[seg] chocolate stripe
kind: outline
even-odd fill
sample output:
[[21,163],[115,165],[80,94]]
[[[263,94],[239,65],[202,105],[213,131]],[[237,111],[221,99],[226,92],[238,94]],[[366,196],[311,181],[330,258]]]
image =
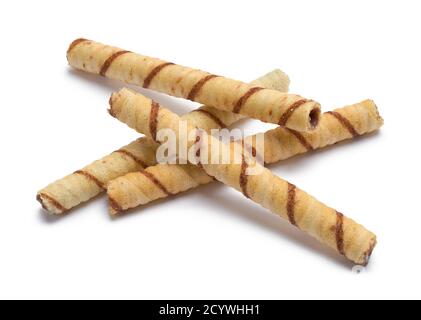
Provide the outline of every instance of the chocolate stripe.
[[245,143],[247,142],[243,141],[244,147],[247,151],[250,151],[251,149],[251,154],[255,159],[257,155],[257,151],[255,147],[251,144]]
[[234,107],[232,112],[235,113],[240,113],[241,109],[245,104],[250,97],[256,93],[264,89],[260,87],[254,87],[250,89],[238,100],[238,101]]
[[108,70],[113,62],[120,56],[130,52],[131,51],[118,51],[109,57],[104,63],[100,71],[100,75],[105,77]]
[[288,121],[292,115],[295,111],[297,109],[301,106],[310,101],[306,99],[301,99],[292,104],[284,114],[282,114],[278,123],[281,126],[285,126]]
[[203,142],[202,140],[202,136],[203,138],[202,132],[200,129],[196,128],[196,136],[195,143],[196,153],[196,157],[198,161],[198,166],[201,168],[203,168],[203,166],[201,162],[201,147]]
[[119,205],[117,201],[108,195],[108,199],[109,205],[116,213],[124,211],[122,207]]
[[137,157],[132,153],[126,150],[122,149],[114,151],[114,153],[120,153],[125,155],[132,159],[142,167],[145,168],[147,167],[146,163],[142,161],[142,160]]
[[226,128],[227,127],[222,121],[222,120],[215,115],[208,111],[203,109],[198,109],[193,111],[193,112],[197,112],[202,113],[206,115],[214,121],[218,126],[222,128]]
[[294,207],[295,209],[296,190],[296,186],[290,183],[288,183],[288,193],[287,208],[287,212],[289,220],[292,225],[297,226],[295,218],[295,212]]
[[78,39],[72,42],[69,47],[67,51],[67,55],[68,54],[77,46],[81,43],[88,41],[90,40],[88,40],[83,38],[79,38],[81,39]]
[[145,170],[140,170],[139,172],[149,179],[151,182],[168,196],[171,196],[172,194],[173,193],[169,192],[165,186],[151,173]]
[[337,246],[337,249],[339,253],[345,256],[344,247],[344,235],[343,222],[344,216],[342,213],[338,212],[336,212],[337,217],[336,221],[335,234]]
[[104,189],[105,189],[103,183],[93,175],[87,172],[82,170],[79,170],[73,173],[76,174],[82,175],[88,179],[89,180],[95,183],[99,188]]
[[52,197],[44,193],[39,193],[37,196],[37,201],[39,201],[43,208],[48,211],[48,209],[44,202],[42,198],[44,198],[51,202],[52,205],[54,206],[63,213],[64,212],[68,210],[55,199]]
[[247,172],[248,165],[246,161],[245,157],[243,154],[242,159],[241,170],[240,177],[239,181],[242,192],[247,198],[251,198],[250,197],[247,190],[248,180]]
[[150,84],[157,74],[163,69],[168,66],[173,65],[174,65],[174,63],[168,62],[161,64],[154,68],[145,79],[143,85],[144,88],[148,88],[150,85]]
[[206,83],[207,82],[212,79],[215,78],[216,78],[220,76],[210,74],[206,76],[197,82],[193,87],[187,97],[188,101],[189,100],[195,101],[194,100],[202,88]]
[[334,111],[328,111],[330,112],[325,112],[335,117],[350,133],[354,138],[360,136],[360,135],[350,121],[345,117],[339,113]]
[[245,140],[235,140],[235,138],[233,137],[231,137],[231,143],[235,143],[241,146],[242,153],[245,154],[246,151],[247,153],[247,154],[252,156],[259,164],[264,165],[265,163],[263,158],[258,154],[256,149],[252,144],[248,144]]
[[314,150],[314,149],[307,139],[299,132],[292,129],[286,128],[285,128],[286,130],[296,137],[296,138],[302,145],[308,151],[310,151]]
[[256,160],[259,164],[264,165],[265,163],[264,158],[264,154],[263,156],[259,154],[258,155],[257,149],[253,146],[255,145],[251,144],[245,143],[247,142],[243,140],[239,143],[243,142],[241,143],[245,146],[243,146],[243,149],[245,149],[250,153],[249,151],[251,151],[251,153],[252,157],[256,159]]
[[151,136],[154,141],[156,141],[157,132],[158,118],[158,117],[160,106],[157,102],[152,101],[151,106],[151,108],[149,120],[149,129]]

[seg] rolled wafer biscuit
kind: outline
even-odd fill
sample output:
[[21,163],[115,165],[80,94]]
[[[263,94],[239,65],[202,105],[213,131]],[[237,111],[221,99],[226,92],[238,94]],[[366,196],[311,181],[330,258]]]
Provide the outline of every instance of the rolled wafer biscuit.
[[[95,197],[104,191],[107,183],[112,180],[127,173],[137,171],[156,164],[156,152],[158,145],[153,141],[147,138],[140,138],[126,146],[96,161],[82,169],[59,180],[49,185],[37,193],[37,199],[41,204],[49,213],[58,215],[63,214],[78,205]],[[219,128],[231,125],[243,118],[244,116],[204,106],[183,116],[183,119],[197,123],[200,127],[208,129]],[[280,70],[276,69],[261,77],[252,82],[255,85],[263,86],[281,91],[288,91],[289,83],[289,79],[287,75]]]
[[124,147],[63,178],[49,185],[37,193],[37,199],[45,210],[52,214],[58,215],[63,214],[76,206],[93,198],[104,191],[107,183],[112,180],[127,173],[139,170],[156,164],[156,157],[155,155],[157,144],[151,140],[146,138],[141,138]]
[[[269,164],[290,158],[296,155],[331,145],[341,141],[349,139],[378,130],[383,124],[383,120],[379,114],[376,106],[372,100],[366,100],[359,103],[334,110],[321,115],[320,124],[316,130],[306,133],[300,133],[286,128],[280,127],[269,131],[264,134],[264,161]],[[193,165],[159,164],[140,172],[132,172],[109,182],[107,186],[107,193],[110,200],[110,213],[115,214],[163,198],[183,192],[214,181],[202,168]],[[251,142],[252,150],[257,150],[256,138],[247,139],[247,144]],[[231,142],[232,153],[234,146],[237,142]],[[190,123],[197,126],[194,121]],[[244,147],[243,143],[239,144]]]
[[[207,154],[206,162],[202,159],[199,164],[208,175],[241,192],[248,198],[286,219],[291,223],[333,249],[355,263],[366,265],[376,244],[376,236],[361,225],[346,217],[341,213],[325,205],[292,184],[274,175],[267,169],[255,163],[254,169],[262,173],[255,175],[248,175],[248,164],[243,153],[243,162],[239,164],[232,163],[226,164],[211,164],[211,153],[212,145],[222,148],[230,148],[211,135],[205,136],[200,134],[201,130],[190,125],[188,129],[195,132],[200,139],[190,142],[189,148],[197,147],[198,142],[201,147],[198,151],[200,155]],[[117,93],[114,93],[110,100],[110,114],[137,131],[145,134],[151,138],[155,137],[156,130],[168,129],[172,130],[178,138],[181,118],[147,98],[127,89],[123,89]],[[161,192],[170,192],[163,186],[166,189]]]
[[320,104],[297,95],[284,93],[274,90],[248,84],[212,74],[199,70],[181,66],[158,59],[145,56],[84,39],[78,39],[70,45],[67,56],[70,65],[77,69],[148,88],[174,96],[184,98],[223,110],[241,114],[253,118],[287,127],[299,131],[311,131],[317,126],[320,114]]

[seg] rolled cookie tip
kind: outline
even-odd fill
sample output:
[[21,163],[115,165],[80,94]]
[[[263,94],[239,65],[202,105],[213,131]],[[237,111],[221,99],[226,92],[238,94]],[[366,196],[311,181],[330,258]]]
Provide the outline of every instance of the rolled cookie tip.
[[36,199],[41,205],[44,210],[48,213],[52,215],[59,215],[64,213],[68,210],[55,199],[52,197],[44,193],[38,193],[36,197]]
[[124,96],[124,93],[128,93],[132,92],[135,93],[131,90],[126,88],[123,88],[118,91],[113,93],[112,94],[109,100],[109,107],[108,111],[111,116],[115,118],[117,117],[116,115],[118,114],[120,110],[118,106],[115,102]]
[[79,38],[75,40],[69,45],[67,52],[67,55],[78,45],[81,43],[88,41],[90,40],[83,38]]
[[309,116],[310,130],[312,130],[316,129],[319,123],[320,118],[321,114],[321,110],[320,105],[319,106],[311,110]]
[[110,115],[115,118],[116,116],[113,110],[113,98],[116,93],[113,93],[110,97],[109,102],[109,106],[108,110],[107,110]]
[[118,204],[118,202],[113,199],[113,198],[108,195],[108,200],[109,214],[112,216],[116,216],[123,212],[124,211],[122,207]]
[[377,244],[377,239],[374,235],[370,242],[369,248],[364,252],[362,258],[359,260],[361,260],[361,264],[362,266],[366,266],[368,265],[371,258],[373,252]]
[[373,109],[372,109],[377,120],[380,126],[384,125],[384,120],[382,116],[380,114],[379,109],[377,105],[373,100],[369,99],[368,99],[364,102],[369,105],[373,105]]
[[313,130],[317,128],[320,119],[321,113],[321,108],[320,104],[312,100],[305,99],[301,99],[292,104],[287,111],[283,113],[279,120],[278,124],[283,127],[287,127],[294,130],[299,131],[303,131],[303,127],[307,132]]

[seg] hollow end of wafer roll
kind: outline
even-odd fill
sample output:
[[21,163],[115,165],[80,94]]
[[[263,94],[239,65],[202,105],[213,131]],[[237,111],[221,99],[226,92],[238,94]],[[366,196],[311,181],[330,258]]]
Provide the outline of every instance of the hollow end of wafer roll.
[[312,100],[305,99],[301,99],[292,104],[290,107],[281,117],[278,124],[283,127],[287,127],[296,131],[301,132],[308,132],[312,131],[316,129],[319,123],[321,116],[321,108],[320,104]]
[[42,207],[48,214],[53,215],[61,215],[69,211],[65,208],[57,201],[53,198],[44,193],[38,193],[36,197],[36,200],[40,203]]
[[309,114],[309,118],[310,130],[312,130],[316,129],[319,123],[321,115],[321,110],[320,106],[311,110]]

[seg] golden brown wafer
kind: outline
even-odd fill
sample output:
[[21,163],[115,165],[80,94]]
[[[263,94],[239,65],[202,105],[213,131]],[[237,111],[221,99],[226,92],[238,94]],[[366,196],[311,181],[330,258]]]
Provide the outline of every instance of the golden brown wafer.
[[[222,148],[230,148],[211,135],[200,135],[201,130],[189,125],[188,130],[196,132],[199,139],[189,142],[189,148],[196,147],[199,142],[201,147],[198,151],[200,155],[207,154],[206,162],[202,159],[199,165],[208,175],[229,186],[241,192],[250,199],[289,221],[302,230],[357,264],[366,265],[376,244],[376,236],[359,224],[333,209],[328,207],[303,191],[284,180],[276,176],[272,172],[258,164],[254,164],[255,170],[259,169],[260,174],[254,175],[247,175],[248,164],[244,155],[242,164],[231,163],[227,164],[212,164],[210,151],[215,144]],[[149,124],[156,120],[156,130],[171,129],[178,138],[181,119],[175,114],[155,104],[158,112],[152,113],[153,101],[148,98],[127,89],[123,89],[117,93],[114,93],[110,100],[110,113],[118,119],[139,132],[152,137]],[[146,198],[150,194],[145,194]],[[172,191],[167,189],[168,193]]]
[[[359,103],[335,110],[322,115],[317,129],[308,133],[299,133],[286,128],[279,127],[264,133],[265,146],[264,151],[264,161],[269,164],[290,158],[296,155],[328,146],[336,143],[378,130],[383,124],[383,120],[379,114],[373,101],[366,100]],[[110,213],[115,214],[163,198],[215,181],[212,177],[208,176],[204,170],[194,165],[159,164],[143,170],[151,175],[145,177],[144,172],[134,172],[120,177],[108,183],[107,192],[109,199],[113,199],[110,208]],[[256,138],[246,139],[253,150],[256,150]],[[295,224],[291,208],[287,209],[291,223]],[[157,185],[156,180],[169,192],[161,192],[161,187]],[[331,116],[334,114],[338,115],[343,119],[339,120],[337,116]],[[231,145],[232,153],[234,146],[234,141]],[[190,121],[193,125],[197,126],[196,122]],[[342,120],[346,119],[347,124]],[[152,175],[155,179],[150,179]],[[293,203],[292,199],[289,203]]]
[[[37,199],[46,211],[52,214],[62,214],[80,204],[93,198],[104,191],[104,186],[110,181],[118,177],[156,164],[156,152],[158,145],[150,139],[145,138],[141,138],[128,145],[96,161],[82,169],[59,180],[49,185],[41,190],[37,193]],[[233,124],[243,118],[243,116],[220,110],[204,106],[183,116],[183,119],[197,123],[200,127],[209,129],[225,127]],[[289,79],[287,75],[280,70],[274,70],[251,83],[282,91],[288,91],[289,83]]]
[[314,101],[296,95],[284,93],[275,90],[241,82],[212,74],[199,70],[181,66],[158,59],[145,56],[92,41],[78,39],[70,45],[67,56],[70,65],[77,69],[148,88],[174,96],[184,98],[223,110],[241,114],[253,118],[287,127],[299,131],[311,131],[317,126],[320,113],[320,105]]

